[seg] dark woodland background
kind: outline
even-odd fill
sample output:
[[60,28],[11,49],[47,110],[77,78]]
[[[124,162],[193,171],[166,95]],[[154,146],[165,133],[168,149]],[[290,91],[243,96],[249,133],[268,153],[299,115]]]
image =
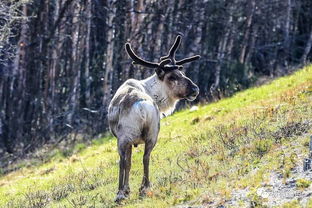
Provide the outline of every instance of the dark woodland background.
[[130,41],[136,52],[147,60],[156,61],[167,52],[178,33],[183,36],[182,44],[177,54],[177,59],[197,54],[203,56],[200,60],[185,67],[186,74],[200,86],[200,95],[196,102],[208,102],[232,94],[237,91],[251,86],[264,77],[281,76],[300,66],[304,65],[311,60],[312,30],[312,0],[306,0],[121,0],[30,0],[25,3],[19,1],[1,0],[0,7],[0,157],[4,158],[21,156],[37,147],[47,143],[55,144],[65,139],[74,139],[79,135],[89,139],[107,130],[106,114],[108,103],[116,90],[128,77],[142,79],[152,74],[154,70],[131,66],[131,61],[124,51],[124,43]]

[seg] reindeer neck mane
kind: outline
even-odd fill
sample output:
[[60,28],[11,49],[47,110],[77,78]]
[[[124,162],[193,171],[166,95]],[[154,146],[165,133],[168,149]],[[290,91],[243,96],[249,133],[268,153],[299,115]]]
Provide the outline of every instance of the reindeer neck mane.
[[152,98],[157,105],[161,114],[165,114],[165,116],[167,116],[171,114],[174,110],[178,99],[177,99],[170,97],[165,88],[163,83],[158,79],[156,74],[155,74],[151,76],[141,81],[141,82],[145,89],[147,94]]

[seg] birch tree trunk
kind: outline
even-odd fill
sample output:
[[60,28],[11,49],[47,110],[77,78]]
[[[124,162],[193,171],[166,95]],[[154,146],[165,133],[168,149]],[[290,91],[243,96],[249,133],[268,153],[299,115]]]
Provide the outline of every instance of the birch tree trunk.
[[245,57],[248,44],[248,42],[250,34],[253,18],[254,13],[256,4],[255,1],[256,0],[252,0],[248,1],[248,13],[246,21],[246,27],[242,43],[242,47],[240,55],[239,61],[241,64],[245,63]]
[[286,0],[286,16],[285,20],[284,37],[284,51],[283,66],[287,68],[286,69],[287,71],[289,55],[290,39],[290,33],[291,15],[291,0]]
[[86,58],[85,71],[84,75],[85,79],[85,97],[86,105],[89,106],[90,104],[90,94],[91,96],[90,88],[91,84],[90,79],[91,81],[90,72],[90,55],[91,49],[90,45],[91,39],[90,41],[91,33],[91,29],[92,21],[91,23],[92,15],[92,0],[88,0],[87,3],[86,14],[87,12],[87,23],[86,46],[85,52]]
[[[80,35],[80,31],[79,20],[78,15],[74,15],[72,19],[72,32],[71,36],[72,40],[72,50],[71,65],[73,70],[71,74],[73,77],[71,85],[70,105],[68,117],[68,121],[71,125],[73,122],[73,116],[76,112],[79,105],[80,87],[80,80],[81,72],[79,67],[79,63],[80,49],[79,44],[81,40],[79,39],[81,34]],[[73,7],[74,14],[79,14],[81,10],[81,5],[77,3],[72,5]]]

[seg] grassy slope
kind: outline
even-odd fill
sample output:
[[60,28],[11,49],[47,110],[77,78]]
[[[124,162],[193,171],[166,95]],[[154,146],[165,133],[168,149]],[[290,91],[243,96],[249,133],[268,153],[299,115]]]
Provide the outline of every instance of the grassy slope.
[[[131,195],[129,199],[124,202],[125,207],[166,207],[181,204],[208,204],[212,202],[221,204],[231,198],[231,191],[248,187],[250,191],[250,201],[256,201],[261,204],[254,192],[260,184],[266,181],[270,170],[279,171],[286,178],[291,176],[291,170],[301,159],[302,155],[307,155],[308,134],[312,134],[312,65],[288,77],[281,78],[267,85],[257,88],[247,90],[229,98],[204,106],[200,106],[199,110],[192,112],[188,110],[177,113],[161,121],[161,131],[157,145],[152,153],[150,165],[152,188],[147,197],[143,199],[138,198],[138,191],[142,177],[142,162],[143,146],[134,149],[132,165],[130,176]],[[111,207],[116,206],[113,202],[117,190],[118,158],[115,139],[107,137],[98,140],[93,145],[78,152],[69,158],[56,156],[50,162],[32,167],[24,168],[0,177],[0,207]]]

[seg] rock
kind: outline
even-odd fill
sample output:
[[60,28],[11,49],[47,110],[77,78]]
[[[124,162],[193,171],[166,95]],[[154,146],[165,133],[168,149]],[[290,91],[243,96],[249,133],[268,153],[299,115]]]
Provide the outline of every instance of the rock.
[[199,107],[197,106],[192,106],[189,111],[192,112],[199,110]]

